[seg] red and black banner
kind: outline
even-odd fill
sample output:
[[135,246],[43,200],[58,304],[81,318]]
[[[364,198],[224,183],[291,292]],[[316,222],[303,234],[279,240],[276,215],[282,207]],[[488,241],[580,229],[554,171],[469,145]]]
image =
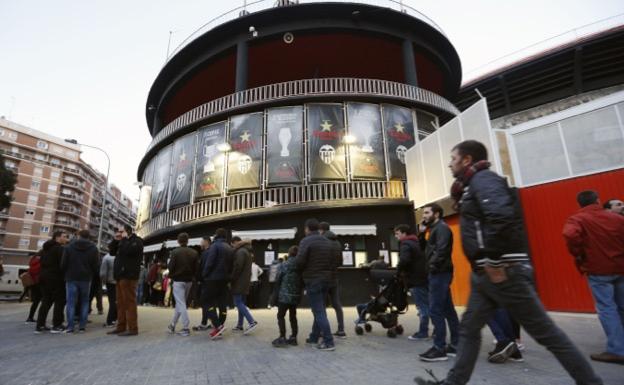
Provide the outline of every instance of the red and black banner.
[[349,134],[355,138],[355,142],[349,145],[349,152],[352,178],[356,179],[385,179],[385,167],[383,137],[379,107],[378,105],[365,103],[347,103],[347,117]]
[[167,200],[168,188],[170,177],[172,147],[170,144],[169,146],[160,151],[155,164],[152,189],[151,202],[151,218],[167,210]]
[[343,143],[343,138],[345,134],[344,117],[343,105],[339,104],[309,104],[307,116],[309,173],[312,181],[327,180],[346,180],[346,172],[345,147]]
[[195,156],[196,138],[196,134],[193,133],[176,140],[173,145],[172,162],[172,168],[169,186],[169,197],[170,201],[169,206],[170,209],[185,205],[189,203],[193,184],[192,180],[193,174],[193,168]]
[[269,185],[296,183],[300,183],[303,176],[303,170],[302,166],[303,162],[302,138],[303,132],[303,110],[301,106],[291,107],[273,108],[268,110],[267,119],[267,154],[266,152],[268,175],[268,181]]
[[227,181],[228,191],[259,188],[261,179],[262,163],[263,127],[263,113],[254,113],[243,115],[235,116],[230,119],[230,125],[229,142],[231,147],[231,151],[228,155],[228,166]]
[[406,151],[412,147],[415,143],[414,127],[412,111],[407,108],[391,105],[383,104],[383,120],[386,133],[386,141],[390,172],[391,179],[406,179],[405,157]]
[[204,127],[198,131],[198,144],[197,157],[195,171],[195,199],[213,196],[220,196],[223,189],[223,183],[225,164],[225,153],[224,148],[219,148],[225,143],[226,127],[226,122],[221,122]]

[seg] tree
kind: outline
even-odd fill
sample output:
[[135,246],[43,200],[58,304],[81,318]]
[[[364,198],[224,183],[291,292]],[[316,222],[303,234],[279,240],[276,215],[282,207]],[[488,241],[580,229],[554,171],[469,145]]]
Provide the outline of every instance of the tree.
[[17,182],[17,177],[15,173],[11,170],[7,169],[4,162],[4,157],[0,153],[0,210],[4,210],[9,208],[13,199],[11,194],[14,190]]

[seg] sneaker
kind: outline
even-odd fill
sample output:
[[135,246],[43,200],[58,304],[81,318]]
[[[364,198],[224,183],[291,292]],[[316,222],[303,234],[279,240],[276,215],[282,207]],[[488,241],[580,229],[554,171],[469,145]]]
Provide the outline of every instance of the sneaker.
[[425,334],[418,333],[414,333],[413,335],[408,336],[408,340],[414,341],[418,341],[427,340],[429,337]]
[[419,355],[420,360],[427,362],[431,362],[446,361],[448,360],[448,357],[445,351],[442,351],[436,348],[437,347],[433,347],[424,353]]
[[287,340],[288,345],[293,346],[298,346],[297,340],[295,336],[290,336]]
[[445,349],[446,355],[451,357],[455,357],[457,355],[457,351],[456,348],[450,345],[447,345]]
[[86,331],[85,328],[79,328],[78,334],[79,333],[84,333]]
[[335,347],[332,343],[331,345],[324,342],[317,345],[317,349],[323,351],[334,351],[335,349]]
[[306,344],[309,345],[317,345],[318,343],[318,339],[316,340],[309,338],[308,337],[305,341]]
[[41,327],[36,327],[34,334],[42,334],[42,333],[51,331],[51,329],[45,326]]
[[343,331],[337,331],[337,332],[333,334],[334,336],[338,338],[343,339],[347,338],[347,336],[345,332]]
[[209,337],[214,340],[221,337],[223,333],[226,329],[224,325],[220,325],[219,327],[215,328],[210,332]]
[[74,334],[74,330],[72,329],[65,329],[63,332],[63,334]]
[[524,351],[525,349],[525,345],[518,340],[516,341],[517,349],[520,351]]
[[244,332],[244,328],[242,326],[238,326],[238,325],[236,326],[230,330],[235,333]]
[[286,347],[288,346],[288,343],[285,337],[280,337],[272,341],[272,345],[277,348]]
[[498,342],[494,350],[494,351],[487,353],[489,354],[488,361],[491,363],[503,363],[507,361],[512,354],[518,351],[516,343],[512,341],[507,342]]
[[212,329],[212,325],[203,325],[202,324],[192,327],[192,330],[195,331],[205,331],[210,329],[211,327]]
[[167,330],[169,334],[174,334],[175,332],[175,326],[171,324],[170,323],[167,327]]
[[103,326],[105,328],[111,328],[116,327],[116,324],[114,323],[107,324],[109,323],[104,323]]
[[190,336],[190,330],[188,329],[183,329],[176,333],[177,335],[185,337]]
[[524,362],[524,359],[519,349],[509,356],[508,360],[514,362]]
[[59,334],[64,332],[65,328],[62,326],[56,326],[58,327],[53,327],[50,331],[51,334]]
[[624,364],[624,356],[618,355],[612,353],[606,352],[602,352],[604,353],[595,354],[591,354],[590,357],[592,360],[601,362],[610,363]]
[[29,324],[36,323],[36,320],[32,319],[33,318],[29,318],[23,323],[27,325]]
[[248,326],[244,331],[243,333],[244,335],[248,335],[252,333],[256,328],[258,326],[258,322],[254,321],[252,324],[248,325]]

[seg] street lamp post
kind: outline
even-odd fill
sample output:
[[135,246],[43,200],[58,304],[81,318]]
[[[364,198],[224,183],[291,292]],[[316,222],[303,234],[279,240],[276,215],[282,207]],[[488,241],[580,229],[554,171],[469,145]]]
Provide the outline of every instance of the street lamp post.
[[94,149],[101,151],[106,156],[107,160],[107,170],[105,182],[104,191],[102,199],[102,205],[98,235],[97,246],[99,251],[101,248],[101,241],[103,229],[103,224],[106,205],[106,198],[108,191],[108,181],[110,169],[110,158],[106,151],[98,147],[79,143],[74,139],[65,139],[65,141],[69,143]]

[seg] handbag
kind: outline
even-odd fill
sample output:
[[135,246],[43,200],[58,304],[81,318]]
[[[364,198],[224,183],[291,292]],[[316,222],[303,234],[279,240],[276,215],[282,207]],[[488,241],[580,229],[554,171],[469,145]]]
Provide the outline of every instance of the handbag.
[[160,281],[156,281],[152,286],[153,289],[159,291],[163,290],[162,289],[162,283]]
[[24,288],[27,288],[33,286],[35,283],[33,278],[31,274],[27,271],[27,272],[22,273],[19,277],[21,281]]

